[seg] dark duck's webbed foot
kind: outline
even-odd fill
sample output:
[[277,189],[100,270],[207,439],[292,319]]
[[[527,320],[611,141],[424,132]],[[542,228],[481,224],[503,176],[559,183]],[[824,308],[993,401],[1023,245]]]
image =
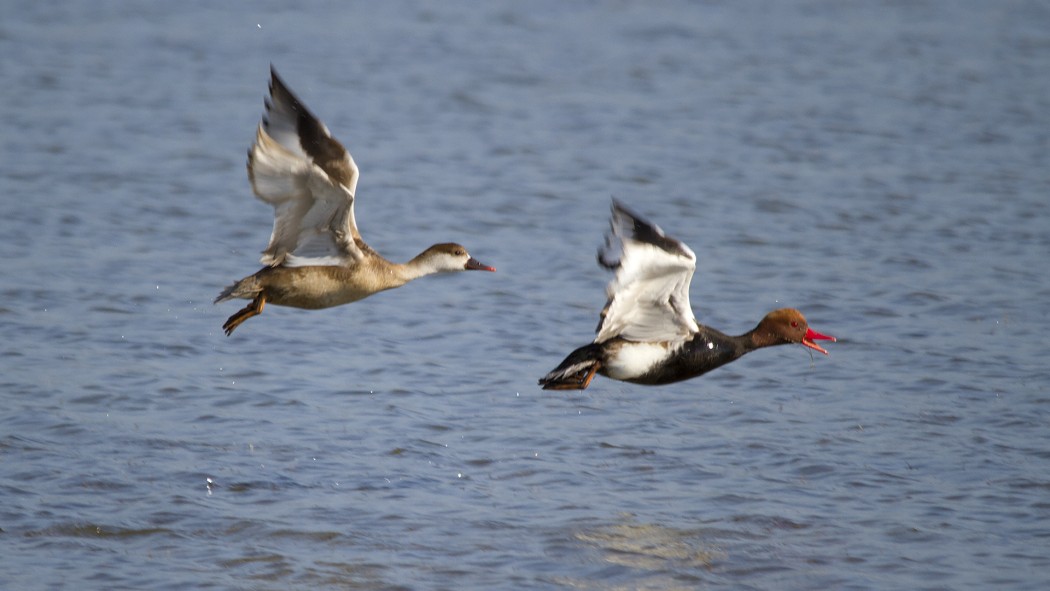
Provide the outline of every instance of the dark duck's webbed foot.
[[539,383],[544,390],[582,390],[587,388],[594,377],[600,366],[600,362],[596,362],[592,365],[581,369],[573,374],[541,379]]
[[590,344],[574,351],[555,369],[539,380],[539,384],[546,390],[582,390],[587,388],[602,365],[602,350],[600,345]]

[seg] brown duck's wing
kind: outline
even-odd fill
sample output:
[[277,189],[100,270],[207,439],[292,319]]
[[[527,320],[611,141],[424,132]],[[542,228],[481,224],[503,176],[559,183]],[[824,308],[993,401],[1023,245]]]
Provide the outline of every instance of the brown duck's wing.
[[275,220],[270,242],[262,257],[262,263],[270,265],[352,265],[367,255],[359,246],[360,237],[354,214],[354,203],[359,171],[350,154],[330,133],[323,123],[300,102],[271,68],[270,96],[266,102],[266,111],[248,155],[248,174],[255,195],[275,208]]

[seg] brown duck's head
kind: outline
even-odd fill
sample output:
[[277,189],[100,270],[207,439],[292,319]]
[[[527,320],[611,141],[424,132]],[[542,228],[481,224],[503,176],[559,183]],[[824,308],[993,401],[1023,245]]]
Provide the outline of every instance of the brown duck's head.
[[753,332],[755,344],[759,347],[793,343],[798,343],[827,355],[827,351],[816,343],[817,340],[827,340],[835,342],[837,338],[819,333],[810,328],[806,319],[798,310],[790,308],[784,308],[773,311],[766,315]]
[[435,244],[422,253],[417,258],[431,261],[437,272],[450,272],[470,270],[478,270],[494,272],[495,268],[481,263],[472,257],[463,246],[453,243]]

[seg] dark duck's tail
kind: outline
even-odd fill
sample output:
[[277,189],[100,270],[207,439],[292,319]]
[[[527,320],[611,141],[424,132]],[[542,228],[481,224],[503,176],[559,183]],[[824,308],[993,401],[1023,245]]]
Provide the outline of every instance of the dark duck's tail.
[[600,344],[592,343],[575,350],[556,368],[539,380],[539,384],[546,390],[581,390],[586,389],[596,373],[601,367],[603,354]]

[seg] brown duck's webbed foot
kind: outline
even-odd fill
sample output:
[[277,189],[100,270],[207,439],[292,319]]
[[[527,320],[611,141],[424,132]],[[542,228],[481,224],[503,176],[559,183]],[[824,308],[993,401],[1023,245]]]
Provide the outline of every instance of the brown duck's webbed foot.
[[263,310],[265,303],[265,296],[260,294],[245,307],[228,318],[223,327],[226,335],[230,336],[235,329],[246,320],[260,314]]

